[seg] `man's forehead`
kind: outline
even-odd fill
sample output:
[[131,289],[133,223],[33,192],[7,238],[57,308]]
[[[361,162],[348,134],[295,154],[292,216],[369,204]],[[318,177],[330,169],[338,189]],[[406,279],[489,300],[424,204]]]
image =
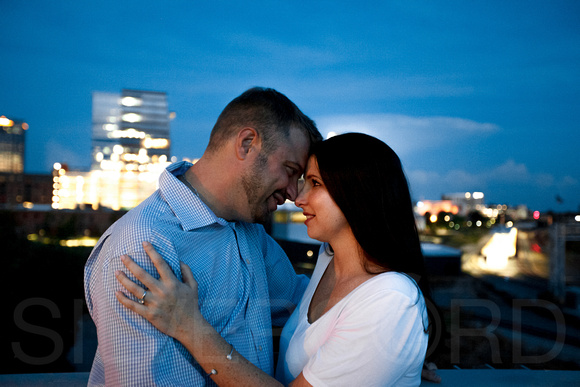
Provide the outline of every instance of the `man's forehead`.
[[310,144],[310,139],[304,132],[300,130],[295,129],[290,131],[290,133],[285,143],[289,151],[288,153],[288,161],[293,163],[300,167],[301,171],[305,170],[307,162],[309,156]]

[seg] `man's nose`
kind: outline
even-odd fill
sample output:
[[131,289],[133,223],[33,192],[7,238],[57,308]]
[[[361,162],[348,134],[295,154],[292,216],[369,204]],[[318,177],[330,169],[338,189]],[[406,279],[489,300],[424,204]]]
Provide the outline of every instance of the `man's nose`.
[[289,184],[286,189],[286,198],[294,202],[298,194],[298,190],[296,182],[294,181]]

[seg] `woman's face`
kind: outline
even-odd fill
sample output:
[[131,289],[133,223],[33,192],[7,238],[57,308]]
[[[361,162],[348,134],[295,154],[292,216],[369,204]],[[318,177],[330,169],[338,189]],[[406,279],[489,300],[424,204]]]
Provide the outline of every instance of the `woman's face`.
[[304,176],[304,183],[294,203],[302,209],[306,218],[305,222],[309,236],[322,242],[328,242],[332,244],[331,240],[339,237],[346,231],[350,232],[350,228],[342,212],[330,195],[320,175],[317,162],[315,156],[310,156]]

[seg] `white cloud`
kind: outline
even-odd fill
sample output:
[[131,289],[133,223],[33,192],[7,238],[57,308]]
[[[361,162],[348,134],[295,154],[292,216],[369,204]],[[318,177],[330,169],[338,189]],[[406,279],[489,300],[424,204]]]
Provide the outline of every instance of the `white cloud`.
[[570,176],[564,176],[560,182],[559,184],[563,187],[571,187],[579,185],[579,183],[578,179],[575,178]]
[[417,170],[408,171],[407,175],[414,193],[418,194],[422,197],[430,199],[438,199],[442,193],[480,190],[485,191],[490,187],[514,185],[536,187],[540,189],[567,189],[580,186],[580,182],[575,178],[568,176],[559,178],[553,175],[541,172],[537,173],[530,172],[526,165],[509,159],[502,164],[480,172],[472,172],[465,170],[450,170],[443,174],[437,171]]
[[518,163],[510,159],[503,164],[481,174],[480,177],[487,181],[493,180],[510,181],[516,181],[523,182],[530,181],[531,177],[529,172],[527,168],[524,164]]
[[481,123],[463,118],[435,116],[431,117],[416,117],[393,114],[362,114],[358,115],[340,115],[321,117],[316,119],[319,128],[323,134],[331,132],[341,133],[350,132],[360,132],[375,136],[386,142],[400,155],[426,148],[433,148],[448,144],[454,143],[467,136],[487,134],[500,130],[499,126],[491,123]]

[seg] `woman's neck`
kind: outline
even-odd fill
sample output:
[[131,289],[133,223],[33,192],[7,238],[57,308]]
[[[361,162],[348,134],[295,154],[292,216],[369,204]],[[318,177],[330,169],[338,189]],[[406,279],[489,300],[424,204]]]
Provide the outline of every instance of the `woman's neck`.
[[362,248],[352,233],[352,237],[346,236],[338,239],[335,243],[331,243],[334,253],[333,264],[337,281],[346,280],[362,275],[369,276],[387,271],[386,269],[368,260]]
[[335,275],[337,281],[349,279],[366,273],[364,266],[365,258],[361,247],[353,236],[352,238],[342,238],[335,244],[330,244],[333,248],[334,252],[333,262]]

